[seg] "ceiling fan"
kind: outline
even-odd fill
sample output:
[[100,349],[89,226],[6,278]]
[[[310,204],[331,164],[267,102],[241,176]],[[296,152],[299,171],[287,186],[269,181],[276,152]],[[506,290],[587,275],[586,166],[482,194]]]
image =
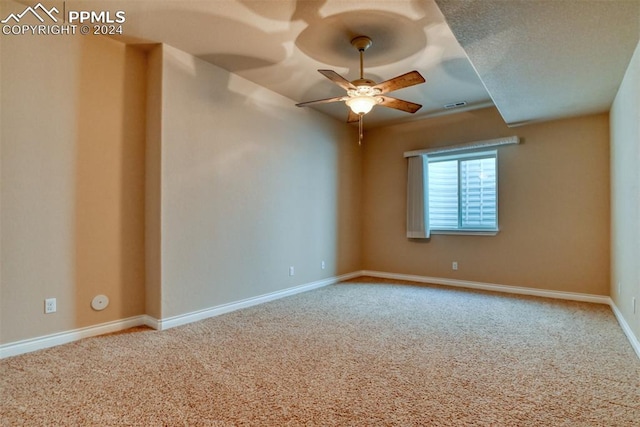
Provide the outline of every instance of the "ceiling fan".
[[401,89],[426,82],[419,72],[415,70],[377,84],[372,80],[364,78],[363,69],[364,52],[372,45],[372,40],[366,36],[357,36],[351,40],[351,44],[360,52],[360,79],[349,81],[332,70],[317,70],[323,75],[336,84],[347,91],[348,95],[299,103],[295,106],[302,107],[318,104],[344,101],[349,108],[347,123],[359,121],[359,143],[362,143],[363,131],[363,116],[370,111],[374,106],[379,105],[411,113],[418,111],[423,106],[415,103],[387,96],[384,94]]

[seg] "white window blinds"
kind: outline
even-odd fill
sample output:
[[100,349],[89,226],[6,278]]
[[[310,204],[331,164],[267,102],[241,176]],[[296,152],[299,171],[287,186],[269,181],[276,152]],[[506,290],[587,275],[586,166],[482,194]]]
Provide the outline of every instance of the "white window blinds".
[[460,161],[460,217],[460,228],[497,229],[497,193],[496,170],[496,156],[486,158]]
[[508,137],[429,149],[405,152],[404,156],[408,158],[407,209],[407,238],[428,238],[431,232],[484,234],[498,232],[498,171],[496,150],[482,150],[489,147],[520,143],[517,136]]
[[458,223],[459,194],[458,193],[458,162],[455,160],[436,162],[429,165],[428,174],[429,183],[428,190],[428,207],[430,215],[429,220],[430,227],[437,229],[456,228]]
[[431,230],[497,230],[497,151],[493,151],[467,154],[429,157],[427,194],[430,225]]

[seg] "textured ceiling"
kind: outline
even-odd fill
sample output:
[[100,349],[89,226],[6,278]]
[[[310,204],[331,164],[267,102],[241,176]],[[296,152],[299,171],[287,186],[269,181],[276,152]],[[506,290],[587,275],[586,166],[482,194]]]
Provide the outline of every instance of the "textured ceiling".
[[472,62],[504,119],[510,125],[555,118],[607,111],[610,107],[640,36],[640,0],[567,0],[563,1],[517,0],[436,0],[450,26]]
[[[423,104],[422,109],[413,115],[379,106],[366,116],[365,126],[378,126],[458,111],[443,109],[445,104],[467,101],[469,109],[495,104],[507,123],[513,124],[605,111],[609,109],[640,35],[640,0],[239,0],[178,1],[168,0],[66,0],[66,9],[103,10],[122,10],[126,11],[125,38],[128,42],[163,42],[183,50],[287,97],[294,103],[344,95],[343,90],[318,73],[317,69],[332,69],[351,80],[358,78],[358,52],[349,44],[352,37],[363,34],[373,38],[373,46],[365,53],[365,77],[379,82],[417,69],[426,79],[427,83],[393,92],[392,96]],[[347,108],[342,102],[312,107],[340,120],[346,120]],[[44,4],[60,4],[58,0],[44,0]]]

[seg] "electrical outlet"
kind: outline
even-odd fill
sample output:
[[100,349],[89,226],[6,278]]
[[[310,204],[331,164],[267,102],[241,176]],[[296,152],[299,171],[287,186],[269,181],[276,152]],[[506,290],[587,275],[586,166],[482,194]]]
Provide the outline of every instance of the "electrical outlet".
[[323,261],[325,260],[321,261],[321,269],[325,269],[326,267],[325,261]]
[[453,263],[452,261],[452,270],[458,270],[458,262],[454,261]]
[[295,267],[291,266],[289,268],[289,276],[294,276],[295,272],[294,268]]
[[45,299],[45,314],[55,313],[57,309],[56,306],[56,298],[47,298],[49,299]]

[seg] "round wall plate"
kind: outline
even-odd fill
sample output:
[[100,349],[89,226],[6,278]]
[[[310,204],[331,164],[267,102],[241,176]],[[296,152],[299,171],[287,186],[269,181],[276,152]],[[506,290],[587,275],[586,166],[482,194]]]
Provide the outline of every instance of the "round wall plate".
[[91,307],[96,311],[100,311],[104,309],[108,306],[109,302],[109,298],[105,295],[98,295],[93,298],[93,299],[91,303]]

